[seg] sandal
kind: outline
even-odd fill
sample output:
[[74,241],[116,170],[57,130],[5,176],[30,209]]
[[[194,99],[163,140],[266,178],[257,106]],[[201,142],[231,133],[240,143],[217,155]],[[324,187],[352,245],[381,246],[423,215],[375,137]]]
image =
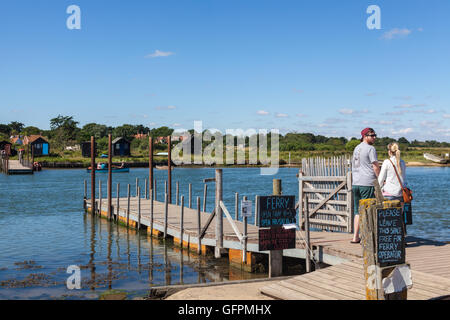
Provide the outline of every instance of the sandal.
[[349,241],[351,242],[349,243],[356,244],[360,243],[361,240],[355,241],[351,240],[353,241]]

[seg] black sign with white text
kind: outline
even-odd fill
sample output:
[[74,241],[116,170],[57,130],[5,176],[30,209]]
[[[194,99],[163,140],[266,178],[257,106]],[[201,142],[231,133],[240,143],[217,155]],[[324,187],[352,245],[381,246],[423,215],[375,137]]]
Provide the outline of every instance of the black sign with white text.
[[378,262],[381,267],[398,264],[401,264],[405,262],[405,249],[403,225],[403,216],[401,208],[386,208],[386,209],[377,209],[377,254]]

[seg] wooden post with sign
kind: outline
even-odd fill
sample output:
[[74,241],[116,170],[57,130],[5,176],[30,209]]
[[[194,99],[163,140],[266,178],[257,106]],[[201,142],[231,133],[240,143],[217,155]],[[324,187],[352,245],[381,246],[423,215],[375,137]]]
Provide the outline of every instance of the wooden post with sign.
[[[269,253],[269,278],[272,277],[281,276],[282,274],[283,265],[282,261],[283,257],[283,250],[270,250]],[[282,195],[281,180],[279,179],[273,179],[273,195]],[[256,215],[255,218],[256,220]]]
[[377,179],[375,181],[376,199],[362,199],[359,204],[361,217],[360,218],[361,242],[363,249],[364,274],[366,282],[366,300],[406,300],[407,296],[407,288],[412,285],[411,276],[409,266],[405,261],[405,248],[402,207],[399,200],[384,201]]

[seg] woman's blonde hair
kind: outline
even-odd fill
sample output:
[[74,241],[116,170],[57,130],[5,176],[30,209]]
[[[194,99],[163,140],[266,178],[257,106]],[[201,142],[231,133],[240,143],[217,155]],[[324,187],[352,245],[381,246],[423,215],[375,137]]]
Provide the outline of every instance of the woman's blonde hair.
[[390,143],[387,148],[391,155],[394,155],[396,158],[397,165],[397,169],[400,176],[402,173],[400,162],[401,158],[400,157],[400,152],[401,154],[399,147],[397,143]]

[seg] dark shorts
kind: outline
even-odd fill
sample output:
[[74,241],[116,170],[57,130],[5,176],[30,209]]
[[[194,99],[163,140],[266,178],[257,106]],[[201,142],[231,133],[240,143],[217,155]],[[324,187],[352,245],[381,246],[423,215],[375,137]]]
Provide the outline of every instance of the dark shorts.
[[359,201],[363,199],[374,198],[375,198],[374,186],[352,186],[352,189],[354,201],[354,213],[355,215],[359,215]]

